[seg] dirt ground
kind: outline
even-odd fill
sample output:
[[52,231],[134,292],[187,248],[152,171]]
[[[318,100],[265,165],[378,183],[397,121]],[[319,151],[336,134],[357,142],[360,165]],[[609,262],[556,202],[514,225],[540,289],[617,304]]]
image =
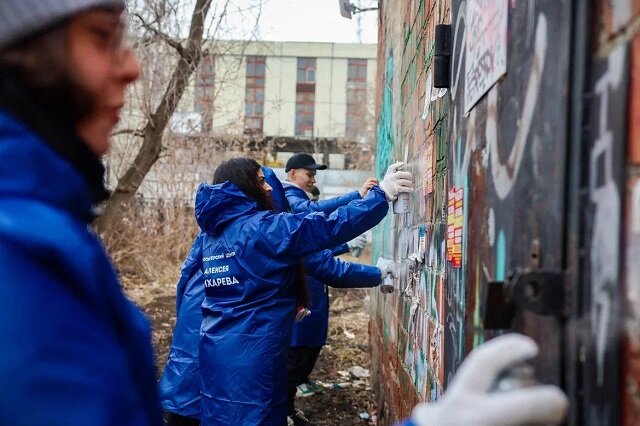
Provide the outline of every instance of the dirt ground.
[[[369,371],[370,367],[367,306],[369,290],[360,289],[346,290],[331,289],[330,324],[328,342],[319,356],[312,378],[325,384],[326,388],[323,392],[304,398],[297,398],[296,407],[303,410],[312,425],[323,426],[371,425],[376,423],[375,410],[375,398],[370,386],[369,377],[358,378],[348,372],[350,368],[359,366]],[[127,292],[144,310],[151,319],[153,326],[153,338],[159,369],[164,368],[171,341],[171,336],[175,320],[175,291],[173,285],[149,284],[143,287],[126,283],[129,280],[123,279]]]

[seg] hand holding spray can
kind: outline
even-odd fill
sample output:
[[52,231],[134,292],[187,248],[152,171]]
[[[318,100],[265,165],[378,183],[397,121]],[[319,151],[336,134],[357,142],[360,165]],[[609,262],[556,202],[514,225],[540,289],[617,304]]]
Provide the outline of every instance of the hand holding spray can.
[[387,273],[384,278],[382,285],[380,286],[380,290],[381,292],[386,294],[393,293],[394,289],[393,280],[393,276],[392,272],[387,272]]
[[386,294],[394,292],[394,276],[396,268],[395,262],[393,260],[382,258],[378,259],[376,266],[381,270],[381,274],[382,282],[380,286],[380,291]]
[[[392,204],[392,210],[394,214],[402,214],[409,213],[410,209],[410,194],[407,192],[400,192],[395,199]],[[407,156],[405,152],[405,159],[404,163],[406,164],[407,160]],[[396,172],[400,170],[400,166],[396,171]]]
[[512,366],[502,371],[498,376],[496,380],[490,389],[490,391],[497,392],[506,392],[537,385],[538,383],[535,377],[535,372],[533,366],[525,362]]

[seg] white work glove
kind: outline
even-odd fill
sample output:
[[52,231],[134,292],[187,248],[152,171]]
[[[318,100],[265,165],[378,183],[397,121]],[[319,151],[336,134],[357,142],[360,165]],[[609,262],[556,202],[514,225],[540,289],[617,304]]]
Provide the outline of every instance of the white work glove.
[[559,424],[565,417],[568,405],[567,397],[558,387],[551,385],[537,385],[505,391],[489,392],[502,371],[537,356],[538,348],[534,341],[525,336],[517,334],[508,334],[494,339],[474,350],[463,363],[440,402],[428,404],[420,404],[415,407],[412,414],[412,422],[418,426],[446,425],[451,426],[490,426],[543,425]]
[[399,170],[405,163],[398,162],[391,165],[387,170],[384,179],[380,182],[379,186],[385,193],[388,201],[391,201],[395,200],[399,193],[406,192],[413,190],[412,186],[413,182],[411,173]]
[[391,273],[394,278],[396,277],[396,265],[395,261],[383,258],[379,258],[375,266],[381,270],[381,277],[383,281],[388,273]]
[[352,253],[355,251],[360,251],[364,249],[367,243],[367,238],[365,234],[363,234],[359,236],[352,240],[347,242],[349,249]]

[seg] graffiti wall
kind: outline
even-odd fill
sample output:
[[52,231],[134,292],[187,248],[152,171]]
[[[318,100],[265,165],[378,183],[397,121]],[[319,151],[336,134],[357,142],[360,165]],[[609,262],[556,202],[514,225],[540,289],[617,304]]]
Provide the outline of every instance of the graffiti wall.
[[[374,232],[374,255],[395,259],[400,270],[393,295],[376,294],[373,299],[371,328],[373,367],[381,421],[384,425],[408,414],[415,402],[439,399],[467,353],[486,339],[512,329],[535,338],[543,349],[535,363],[539,381],[561,385],[572,398],[571,424],[616,424],[619,419],[640,419],[640,286],[640,270],[634,260],[640,252],[640,43],[634,32],[640,28],[638,2],[599,0],[599,7],[582,9],[572,0],[496,1],[489,6],[476,0],[409,1],[381,3],[378,54],[378,116],[376,169],[380,178],[394,161],[404,161],[416,180],[409,213],[389,216]],[[539,270],[560,278],[561,308],[543,314],[520,305],[506,325],[490,326],[489,289],[526,270]],[[450,24],[451,63],[448,89],[433,88],[435,25]],[[618,362],[622,342],[623,363]]]
[[431,65],[434,52],[433,36],[435,25],[449,21],[450,5],[448,1],[428,2],[406,1],[400,6],[383,1],[379,51],[379,66],[378,128],[376,166],[379,177],[383,176],[387,167],[397,161],[404,161],[416,177],[416,188],[411,197],[411,213],[389,216],[375,231],[374,257],[382,256],[398,260],[400,277],[395,283],[396,291],[389,295],[377,294],[373,299],[371,331],[374,376],[388,378],[375,383],[380,403],[378,411],[383,424],[409,414],[411,408],[417,401],[438,399],[445,383],[445,283],[447,223],[447,146],[449,101],[445,90],[434,89],[432,83],[433,71]]

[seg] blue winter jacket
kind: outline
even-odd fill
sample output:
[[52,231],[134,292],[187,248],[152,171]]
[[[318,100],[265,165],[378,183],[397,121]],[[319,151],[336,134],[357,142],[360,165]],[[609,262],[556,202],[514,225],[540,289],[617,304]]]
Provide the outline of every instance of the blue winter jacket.
[[[198,349],[200,327],[202,320],[201,305],[204,299],[204,285],[202,277],[202,243],[203,235],[202,231],[196,238],[190,251],[181,269],[181,275],[177,285],[176,306],[177,319],[173,334],[173,339],[166,366],[160,381],[161,404],[165,410],[188,417],[200,418],[200,383]],[[380,273],[378,268],[337,260],[330,250],[325,250],[306,257],[304,262],[306,273],[339,287],[359,282],[363,286],[377,285],[380,281]],[[263,167],[266,180],[273,188],[272,199],[276,211],[289,211],[289,206],[280,182],[270,168]]]
[[[343,195],[324,200],[315,201],[311,201],[304,190],[297,186],[288,182],[283,182],[284,193],[292,213],[311,212],[321,212],[330,214],[339,207],[345,205],[354,200],[361,199],[359,191],[353,191]],[[349,252],[349,246],[345,243],[332,248],[335,257]]]
[[337,208],[345,205],[354,200],[362,199],[358,191],[353,191],[343,195],[324,200],[315,201],[311,201],[304,190],[295,185],[288,182],[283,182],[286,197],[293,212],[321,212],[329,214],[336,210]]
[[[380,281],[380,270],[374,266],[360,265],[370,272],[370,280],[352,281],[345,280],[340,286],[327,280],[323,282],[308,274],[305,278],[309,292],[311,315],[294,324],[291,339],[290,346],[296,347],[301,346],[317,347],[325,346],[328,332],[329,299],[328,290],[325,284],[334,287],[351,288],[376,286]],[[308,209],[312,211],[322,211],[329,214],[342,205],[349,203],[353,199],[359,199],[360,195],[357,191],[351,192],[346,195],[316,202],[310,201],[306,193],[296,185],[284,183],[284,190],[287,200],[292,207],[292,213],[303,213]],[[342,254],[338,251],[335,255]]]
[[157,397],[149,324],[143,314],[125,298],[103,247],[89,228],[91,217],[91,199],[84,178],[27,127],[0,110],[0,296],[0,425],[86,426],[91,425],[160,425],[162,420]]
[[[204,285],[202,277],[202,260],[201,256],[203,233],[200,233],[196,238],[189,254],[182,267],[182,273],[177,285],[176,306],[177,318],[173,333],[173,338],[166,366],[159,384],[162,407],[167,411],[188,417],[200,418],[200,378],[198,350],[202,317],[201,306],[204,299]],[[325,250],[306,257],[304,263],[308,276],[315,277],[336,287],[343,287],[357,285],[364,288],[380,284],[380,271],[376,267],[347,262],[335,258],[331,250]],[[313,310],[310,317],[316,314]]]
[[201,229],[207,233],[203,239],[203,273],[205,292],[199,356],[201,371],[201,419],[204,425],[269,425],[280,426],[286,424],[286,365],[289,342],[296,304],[294,286],[300,261],[303,257],[351,239],[380,222],[387,212],[387,202],[384,194],[377,186],[363,199],[354,201],[328,216],[322,213],[292,215],[258,210],[257,204],[229,182],[215,185],[201,185],[196,196],[196,219]]

